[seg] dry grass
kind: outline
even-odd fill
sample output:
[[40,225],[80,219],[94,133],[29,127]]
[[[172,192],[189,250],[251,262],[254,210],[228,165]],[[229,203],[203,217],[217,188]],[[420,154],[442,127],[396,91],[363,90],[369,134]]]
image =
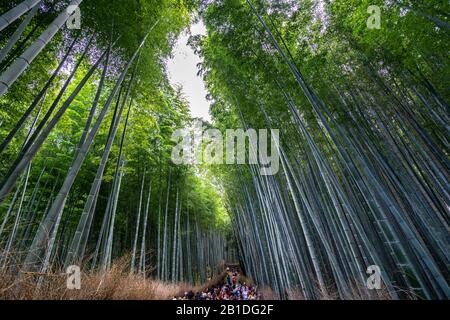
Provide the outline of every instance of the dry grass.
[[[0,273],[0,299],[5,300],[120,300],[167,300],[185,291],[190,287],[186,284],[178,284],[166,283],[149,279],[144,279],[140,276],[134,275],[130,275],[128,269],[128,264],[123,261],[118,261],[108,272],[82,273],[81,278],[81,290],[68,290],[66,284],[67,278],[67,274],[51,273],[43,275],[35,273],[20,273],[23,275],[18,278],[14,273],[4,271]],[[36,285],[40,277],[42,278],[42,283],[39,289]]]

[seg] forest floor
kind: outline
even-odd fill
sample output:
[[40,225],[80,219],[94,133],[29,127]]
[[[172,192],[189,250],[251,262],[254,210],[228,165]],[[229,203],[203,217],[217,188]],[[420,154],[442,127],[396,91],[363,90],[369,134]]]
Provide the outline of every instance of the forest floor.
[[[44,273],[20,272],[10,272],[11,268],[0,271],[0,300],[171,300],[175,297],[180,298],[184,296],[186,292],[203,292],[208,289],[222,284],[228,271],[221,272],[202,285],[193,286],[186,283],[173,283],[150,279],[145,279],[141,276],[130,274],[128,262],[118,260],[108,272],[81,273],[81,289],[67,289],[67,274],[55,272]],[[274,298],[270,290],[260,290],[266,300]],[[240,281],[244,281],[249,285],[253,285],[252,281],[242,276]]]
[[[256,286],[252,280],[244,275],[238,264],[227,264],[223,263],[218,267],[220,271],[205,283],[193,286],[187,283],[180,282],[176,283],[162,281],[143,277],[137,274],[130,274],[129,256],[125,256],[116,261],[108,271],[81,272],[81,289],[68,289],[68,274],[61,272],[53,272],[41,273],[20,271],[20,268],[10,265],[0,270],[0,300],[237,300],[232,296],[235,286],[226,284],[233,280],[233,275],[237,275],[238,289],[243,285],[247,287],[255,300],[278,300],[277,296],[269,286]],[[285,292],[289,300],[304,300],[303,296],[296,290],[290,290]],[[326,297],[319,295],[321,300],[337,300],[339,296],[330,289]],[[209,297],[209,293],[214,296],[214,289],[219,297]],[[355,291],[354,299],[361,299]],[[223,294],[225,290],[228,297],[224,299]],[[389,299],[386,294],[382,299]]]
[[[213,288],[223,288],[228,271],[223,271],[201,285],[193,286],[187,283],[179,283],[165,282],[136,275],[130,274],[128,263],[119,262],[112,265],[111,270],[104,272],[81,273],[81,289],[67,289],[67,274],[54,272],[42,274],[38,273],[20,272],[20,277],[16,272],[0,271],[0,300],[214,300],[206,298],[196,298],[195,295],[211,292]],[[255,286],[257,300],[278,300],[277,296],[270,287]],[[302,295],[296,291],[288,291],[287,295],[289,300],[303,300]],[[254,286],[251,280],[241,274],[240,281],[250,287]],[[319,300],[338,300],[338,294],[330,294],[326,297],[322,296]],[[194,297],[186,298],[186,293],[194,293]],[[354,299],[362,299],[355,293]],[[381,299],[389,299],[387,295]]]

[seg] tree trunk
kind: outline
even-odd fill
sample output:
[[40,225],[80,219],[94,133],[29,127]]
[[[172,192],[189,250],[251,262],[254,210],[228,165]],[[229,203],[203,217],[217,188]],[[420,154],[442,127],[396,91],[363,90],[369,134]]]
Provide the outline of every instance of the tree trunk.
[[[32,45],[4,72],[0,77],[0,97],[6,93],[12,85],[32,62],[36,57],[47,45],[66,22],[69,19],[70,15],[67,9],[64,9],[60,14]],[[82,0],[72,0],[68,7],[77,8],[81,4]],[[22,14],[30,9],[30,5],[25,5],[21,11],[13,9],[9,12],[14,11],[16,17],[18,12],[22,12]],[[38,3],[40,0],[28,0],[27,3]],[[3,25],[0,21],[0,30],[3,30],[2,26],[7,26],[5,21]]]
[[37,95],[29,107],[21,118],[4,140],[0,146],[0,153],[2,153],[23,125],[30,115],[34,110],[50,87],[54,80],[65,63],[71,52],[79,36],[79,32],[72,42],[58,66],[39,93]]
[[7,27],[12,23],[34,7],[42,0],[26,0],[21,3],[7,12],[0,16],[0,31],[1,31]]
[[23,33],[25,29],[29,24],[32,19],[36,14],[38,10],[39,6],[37,5],[36,4],[24,20],[13,34],[6,45],[5,46],[0,52],[0,63],[2,63],[4,59],[20,38]]

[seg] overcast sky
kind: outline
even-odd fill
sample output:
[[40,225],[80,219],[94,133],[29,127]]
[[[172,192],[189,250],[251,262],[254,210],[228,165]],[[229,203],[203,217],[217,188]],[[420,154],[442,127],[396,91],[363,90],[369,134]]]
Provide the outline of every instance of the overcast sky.
[[[193,50],[187,45],[187,42],[189,35],[183,33],[178,40],[174,50],[174,55],[172,59],[168,60],[167,65],[169,75],[169,79],[172,85],[178,84],[183,87],[183,92],[189,103],[192,116],[202,118],[207,121],[211,121],[209,113],[209,104],[206,98],[207,92],[201,77],[197,76],[197,64],[201,61],[198,56],[194,54]],[[206,30],[204,24],[200,22],[191,26],[192,35],[198,35],[196,34],[206,35]]]

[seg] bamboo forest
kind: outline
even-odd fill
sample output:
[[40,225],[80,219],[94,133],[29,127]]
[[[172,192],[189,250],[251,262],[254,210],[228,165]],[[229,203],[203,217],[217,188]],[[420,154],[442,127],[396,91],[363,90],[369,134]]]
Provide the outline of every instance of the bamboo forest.
[[[117,299],[160,300],[448,300],[450,296],[450,113],[450,1],[440,0],[0,0],[0,300],[67,299],[113,300]],[[172,81],[170,65],[180,38],[187,39],[184,49],[196,58],[195,70],[180,69],[175,72],[192,76],[205,90],[187,94],[185,86]],[[193,133],[203,137],[189,161],[177,161],[180,141]],[[207,117],[196,116],[192,95],[208,103]],[[77,273],[73,289],[65,280]],[[232,159],[241,141],[244,152]],[[214,161],[191,161],[205,158],[208,153]],[[201,24],[204,33],[192,31]]]

